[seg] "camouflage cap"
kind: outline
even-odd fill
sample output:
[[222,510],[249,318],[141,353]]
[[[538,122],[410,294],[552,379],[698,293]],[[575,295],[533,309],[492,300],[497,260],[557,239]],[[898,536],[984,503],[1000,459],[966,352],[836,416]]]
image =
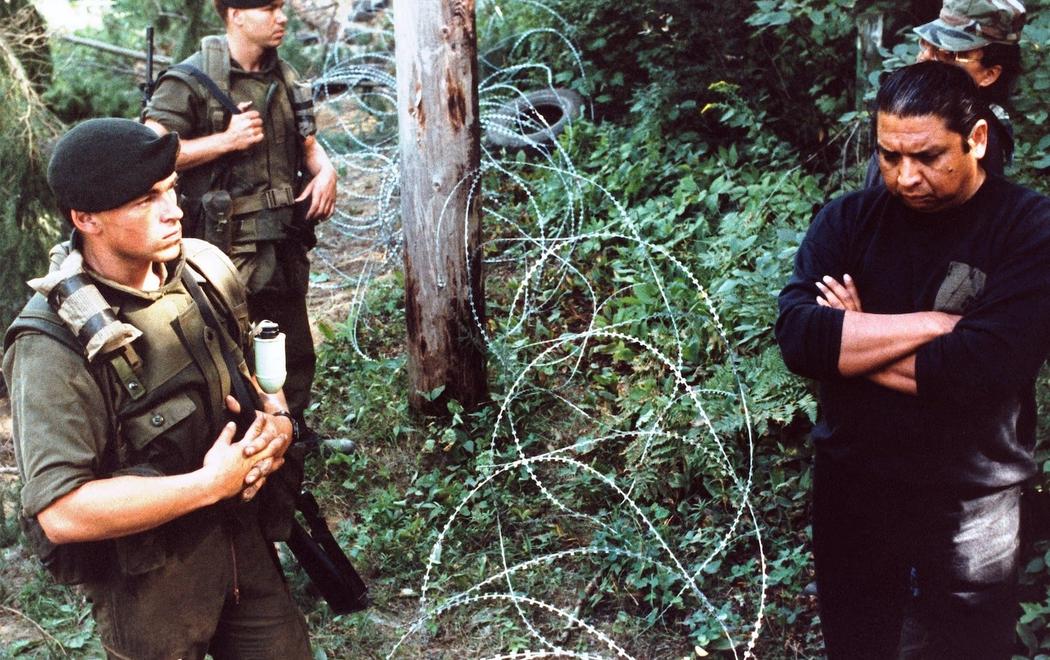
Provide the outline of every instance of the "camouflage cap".
[[945,0],[938,19],[915,28],[920,37],[940,49],[953,52],[958,52],[982,48],[991,43],[998,43],[1010,45],[1018,43],[1025,20],[1025,8],[1019,0]]

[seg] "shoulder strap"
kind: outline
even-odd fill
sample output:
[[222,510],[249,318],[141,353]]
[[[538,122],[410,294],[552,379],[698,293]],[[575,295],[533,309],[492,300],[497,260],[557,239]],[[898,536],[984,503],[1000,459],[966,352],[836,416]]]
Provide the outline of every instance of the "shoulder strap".
[[[188,63],[184,62],[173,66],[168,70],[183,71],[189,74],[206,88],[210,95],[208,102],[210,115],[215,133],[223,129],[215,129],[216,118],[210,107],[215,103],[220,107],[220,116],[223,111],[238,115],[241,111],[229,95],[216,81],[200,69]],[[224,125],[224,118],[220,126]]]
[[237,334],[233,339],[239,343],[244,341],[250,324],[244,289],[239,276],[233,264],[223,252],[213,244],[199,239],[185,238],[182,243],[187,264],[197,273],[201,275],[218,298],[221,307],[234,319]]
[[6,352],[18,337],[27,332],[35,332],[46,335],[57,341],[78,355],[84,356],[84,347],[74,334],[51,308],[47,301],[44,297],[36,293],[5,333],[3,343],[3,350]]
[[239,437],[255,421],[255,412],[258,407],[258,399],[250,389],[246,380],[242,375],[237,361],[228,344],[228,334],[224,331],[215,314],[211,304],[189,269],[184,269],[181,277],[183,284],[193,299],[206,325],[218,334],[220,349],[230,378],[232,391],[242,410],[234,419],[237,425]]
[[102,462],[111,470],[123,465],[126,452],[122,439],[117,416],[114,386],[106,379],[104,365],[109,364],[124,388],[133,399],[141,398],[147,392],[132,367],[139,364],[137,356],[132,352],[117,351],[106,360],[92,363],[87,360],[83,343],[51,308],[44,297],[37,293],[25,307],[4,335],[3,346],[5,353],[22,334],[37,333],[48,336],[79,356],[83,358],[85,368],[91,374],[102,394],[107,409],[106,413],[117,439],[112,453],[107,453]]
[[[212,123],[213,132],[219,132],[225,128],[226,123],[225,110],[235,114],[240,112],[230,98],[230,54],[226,36],[210,35],[202,38],[201,43],[202,64],[205,77],[213,81],[220,94],[213,93],[209,99],[208,108],[208,113]],[[220,97],[225,98],[229,106],[225,106]]]

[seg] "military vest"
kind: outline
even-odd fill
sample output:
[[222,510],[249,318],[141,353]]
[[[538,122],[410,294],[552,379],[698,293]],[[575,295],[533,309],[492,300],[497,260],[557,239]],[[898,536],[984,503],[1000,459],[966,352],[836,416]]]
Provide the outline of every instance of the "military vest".
[[[204,103],[205,111],[189,139],[224,131],[230,120],[229,100],[236,104],[251,101],[250,109],[258,111],[262,117],[265,139],[247,150],[230,154],[182,173],[179,184],[180,204],[186,214],[183,222],[189,236],[204,238],[229,253],[232,246],[284,239],[299,230],[294,213],[294,199],[301,187],[302,140],[315,133],[310,86],[300,82],[290,66],[274,54],[261,72],[249,72],[232,67],[228,44],[224,36],[209,36],[202,39],[201,50],[158,76],[158,87],[167,78],[176,78],[189,86]],[[218,94],[193,74],[194,68],[212,81]]]
[[[92,363],[87,360],[82,342],[52,309],[45,298],[37,293],[3,337],[5,352],[22,333],[43,333],[84,358],[84,365],[98,384],[104,399],[112,439],[101,458],[102,471],[110,476],[118,474],[161,475],[182,474],[198,468],[226,419],[224,399],[232,387],[221,350],[225,348],[244,360],[239,348],[250,332],[246,302],[237,287],[235,268],[217,249],[203,241],[184,239],[184,260],[170,277],[179,279],[184,272],[198,281],[223,324],[217,331],[207,326],[185,286],[165,286],[163,295],[147,300],[125,294],[100,282],[99,288],[119,319],[143,331],[130,352],[98,356]],[[132,576],[163,566],[188,533],[209,521],[218,524],[217,512],[206,509],[146,532],[115,540],[55,546],[46,538],[35,519],[21,521],[30,545],[60,583],[78,583],[102,578],[96,571],[113,570],[100,560],[100,552],[114,552],[122,572]]]

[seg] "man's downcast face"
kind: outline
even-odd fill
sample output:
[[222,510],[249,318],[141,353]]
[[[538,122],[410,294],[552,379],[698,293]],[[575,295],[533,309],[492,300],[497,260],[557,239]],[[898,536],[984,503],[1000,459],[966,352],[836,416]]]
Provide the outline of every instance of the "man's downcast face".
[[964,152],[964,137],[948,129],[944,119],[936,115],[905,117],[879,112],[877,119],[879,165],[885,183],[889,191],[900,198],[908,206],[920,212],[935,212],[960,205],[973,195],[983,181],[983,174],[977,161],[984,153],[987,125],[980,121],[971,134],[971,148]]
[[288,19],[283,10],[285,0],[276,0],[267,6],[257,8],[236,10],[238,14],[235,24],[252,43],[264,48],[278,47],[284,38]]
[[183,214],[177,203],[175,188],[176,175],[172,173],[169,177],[156,183],[148,193],[118,208],[98,213],[103,218],[104,230],[101,236],[110,252],[123,260],[146,263],[163,263],[178,257],[182,235],[181,219]]

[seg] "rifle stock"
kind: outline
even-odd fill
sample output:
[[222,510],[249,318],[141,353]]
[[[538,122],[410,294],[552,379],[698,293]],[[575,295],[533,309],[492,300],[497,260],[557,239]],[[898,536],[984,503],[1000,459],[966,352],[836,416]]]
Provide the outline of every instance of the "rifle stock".
[[346,556],[328,528],[312,493],[303,490],[298,498],[297,507],[310,529],[306,530],[297,521],[293,521],[290,536],[286,543],[314,585],[321,593],[335,614],[346,614],[366,609],[370,604],[367,587]]

